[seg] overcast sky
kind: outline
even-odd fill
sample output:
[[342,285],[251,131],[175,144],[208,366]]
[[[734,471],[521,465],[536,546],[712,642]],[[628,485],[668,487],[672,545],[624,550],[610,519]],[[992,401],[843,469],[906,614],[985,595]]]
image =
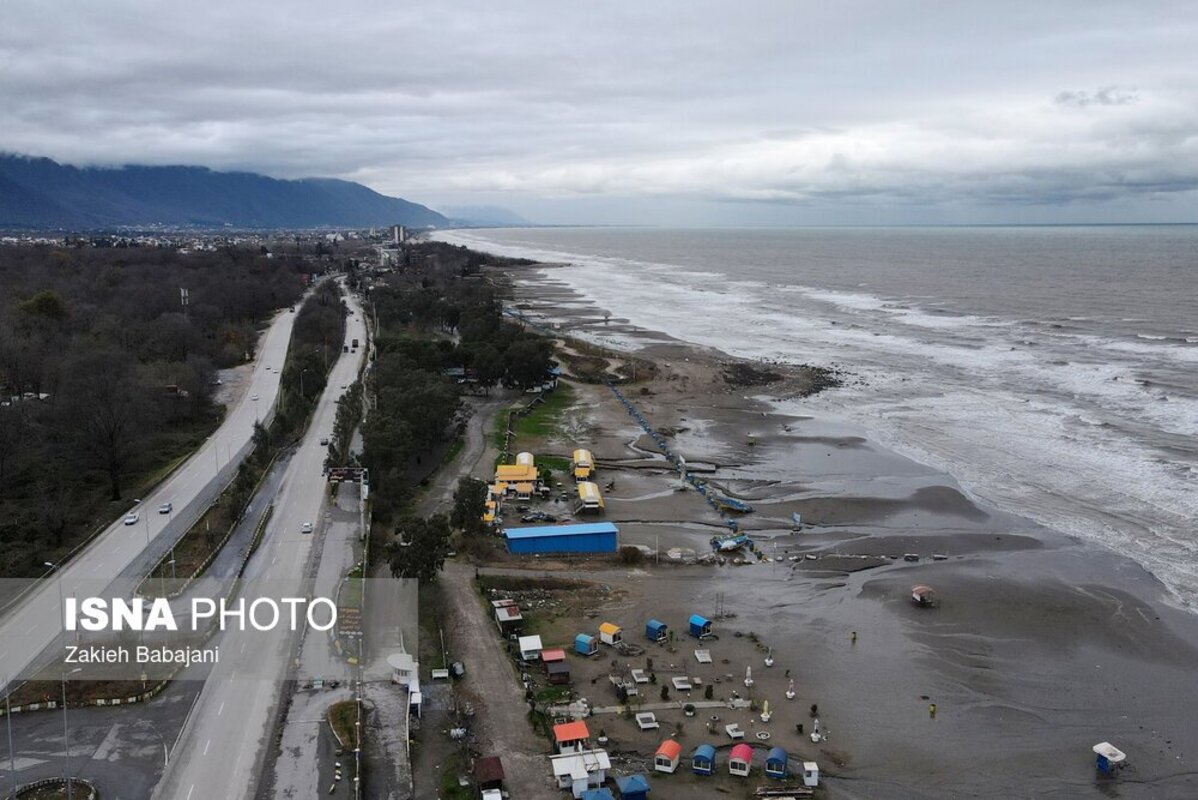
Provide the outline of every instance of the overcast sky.
[[0,150],[47,156],[72,164],[182,163],[258,171],[278,177],[329,176],[358,180],[382,192],[433,205],[498,204],[545,223],[768,223],[1198,221],[1198,3],[1078,0],[907,2],[644,2],[314,2],[74,0],[1,0],[0,26]]

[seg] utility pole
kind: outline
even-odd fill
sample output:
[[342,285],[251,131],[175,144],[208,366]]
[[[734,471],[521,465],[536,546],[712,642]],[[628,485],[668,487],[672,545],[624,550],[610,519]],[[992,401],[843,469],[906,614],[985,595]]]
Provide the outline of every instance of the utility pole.
[[15,764],[15,751],[13,742],[11,721],[12,717],[9,684],[9,679],[6,675],[3,686],[5,693],[6,719],[7,723],[8,742],[10,753],[10,771],[12,791],[12,796],[15,797],[17,790],[17,776]]

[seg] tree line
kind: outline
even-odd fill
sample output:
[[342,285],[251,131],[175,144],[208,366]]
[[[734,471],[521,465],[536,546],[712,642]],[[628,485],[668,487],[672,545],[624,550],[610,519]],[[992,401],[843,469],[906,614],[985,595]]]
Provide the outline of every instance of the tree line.
[[302,296],[304,265],[300,258],[269,259],[254,251],[238,249],[185,254],[157,248],[67,249],[40,247],[0,247],[0,576],[26,576],[34,573],[129,504],[129,492],[195,447],[218,425],[222,413],[212,402],[217,369],[238,365],[253,356],[259,328],[273,310],[292,305]]

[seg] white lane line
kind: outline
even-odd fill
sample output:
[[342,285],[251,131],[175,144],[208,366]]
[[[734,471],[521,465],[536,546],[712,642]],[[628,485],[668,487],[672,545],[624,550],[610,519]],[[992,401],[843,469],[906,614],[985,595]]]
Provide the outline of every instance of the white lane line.
[[247,642],[243,641],[240,648],[240,652],[243,653],[245,652]]
[[206,743],[203,753],[206,757],[207,752],[208,752],[211,741],[211,739],[209,739]]
[[193,792],[194,790],[194,784],[192,784],[187,794],[187,800],[190,800]]
[[225,702],[222,702],[218,710],[218,716],[219,716],[223,713],[224,703]]

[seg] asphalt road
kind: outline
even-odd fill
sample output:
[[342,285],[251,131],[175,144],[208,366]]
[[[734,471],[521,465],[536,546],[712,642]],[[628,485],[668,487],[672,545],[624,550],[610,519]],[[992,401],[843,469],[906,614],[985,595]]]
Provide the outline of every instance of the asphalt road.
[[[296,654],[297,637],[280,627],[268,631],[230,630],[220,636],[220,662],[215,665],[184,730],[169,767],[152,796],[172,800],[200,800],[204,798],[243,798],[252,796],[264,766],[276,711],[289,669]],[[316,575],[316,540],[321,538],[328,508],[326,480],[322,473],[326,449],[318,440],[332,432],[340,388],[353,382],[365,350],[342,355],[331,371],[328,383],[313,415],[311,426],[292,458],[260,549],[247,568],[241,596],[309,597]],[[346,342],[353,338],[366,341],[360,306],[351,297],[348,302],[353,315],[347,321]],[[319,529],[315,534],[301,534],[301,526],[308,521]]]
[[[227,480],[250,445],[254,422],[270,413],[278,393],[279,375],[276,371],[285,361],[295,314],[285,311],[276,316],[260,343],[257,360],[246,393],[229,411],[223,424],[190,458],[136,507],[140,517],[136,523],[128,526],[118,519],[65,565],[58,574],[43,581],[4,611],[0,626],[0,679],[14,680],[33,676],[42,662],[43,653],[61,639],[63,632],[60,593],[70,596],[101,595],[111,582],[145,555],[160,556],[203,512],[215,491]],[[172,502],[172,514],[158,514],[160,504]]]

